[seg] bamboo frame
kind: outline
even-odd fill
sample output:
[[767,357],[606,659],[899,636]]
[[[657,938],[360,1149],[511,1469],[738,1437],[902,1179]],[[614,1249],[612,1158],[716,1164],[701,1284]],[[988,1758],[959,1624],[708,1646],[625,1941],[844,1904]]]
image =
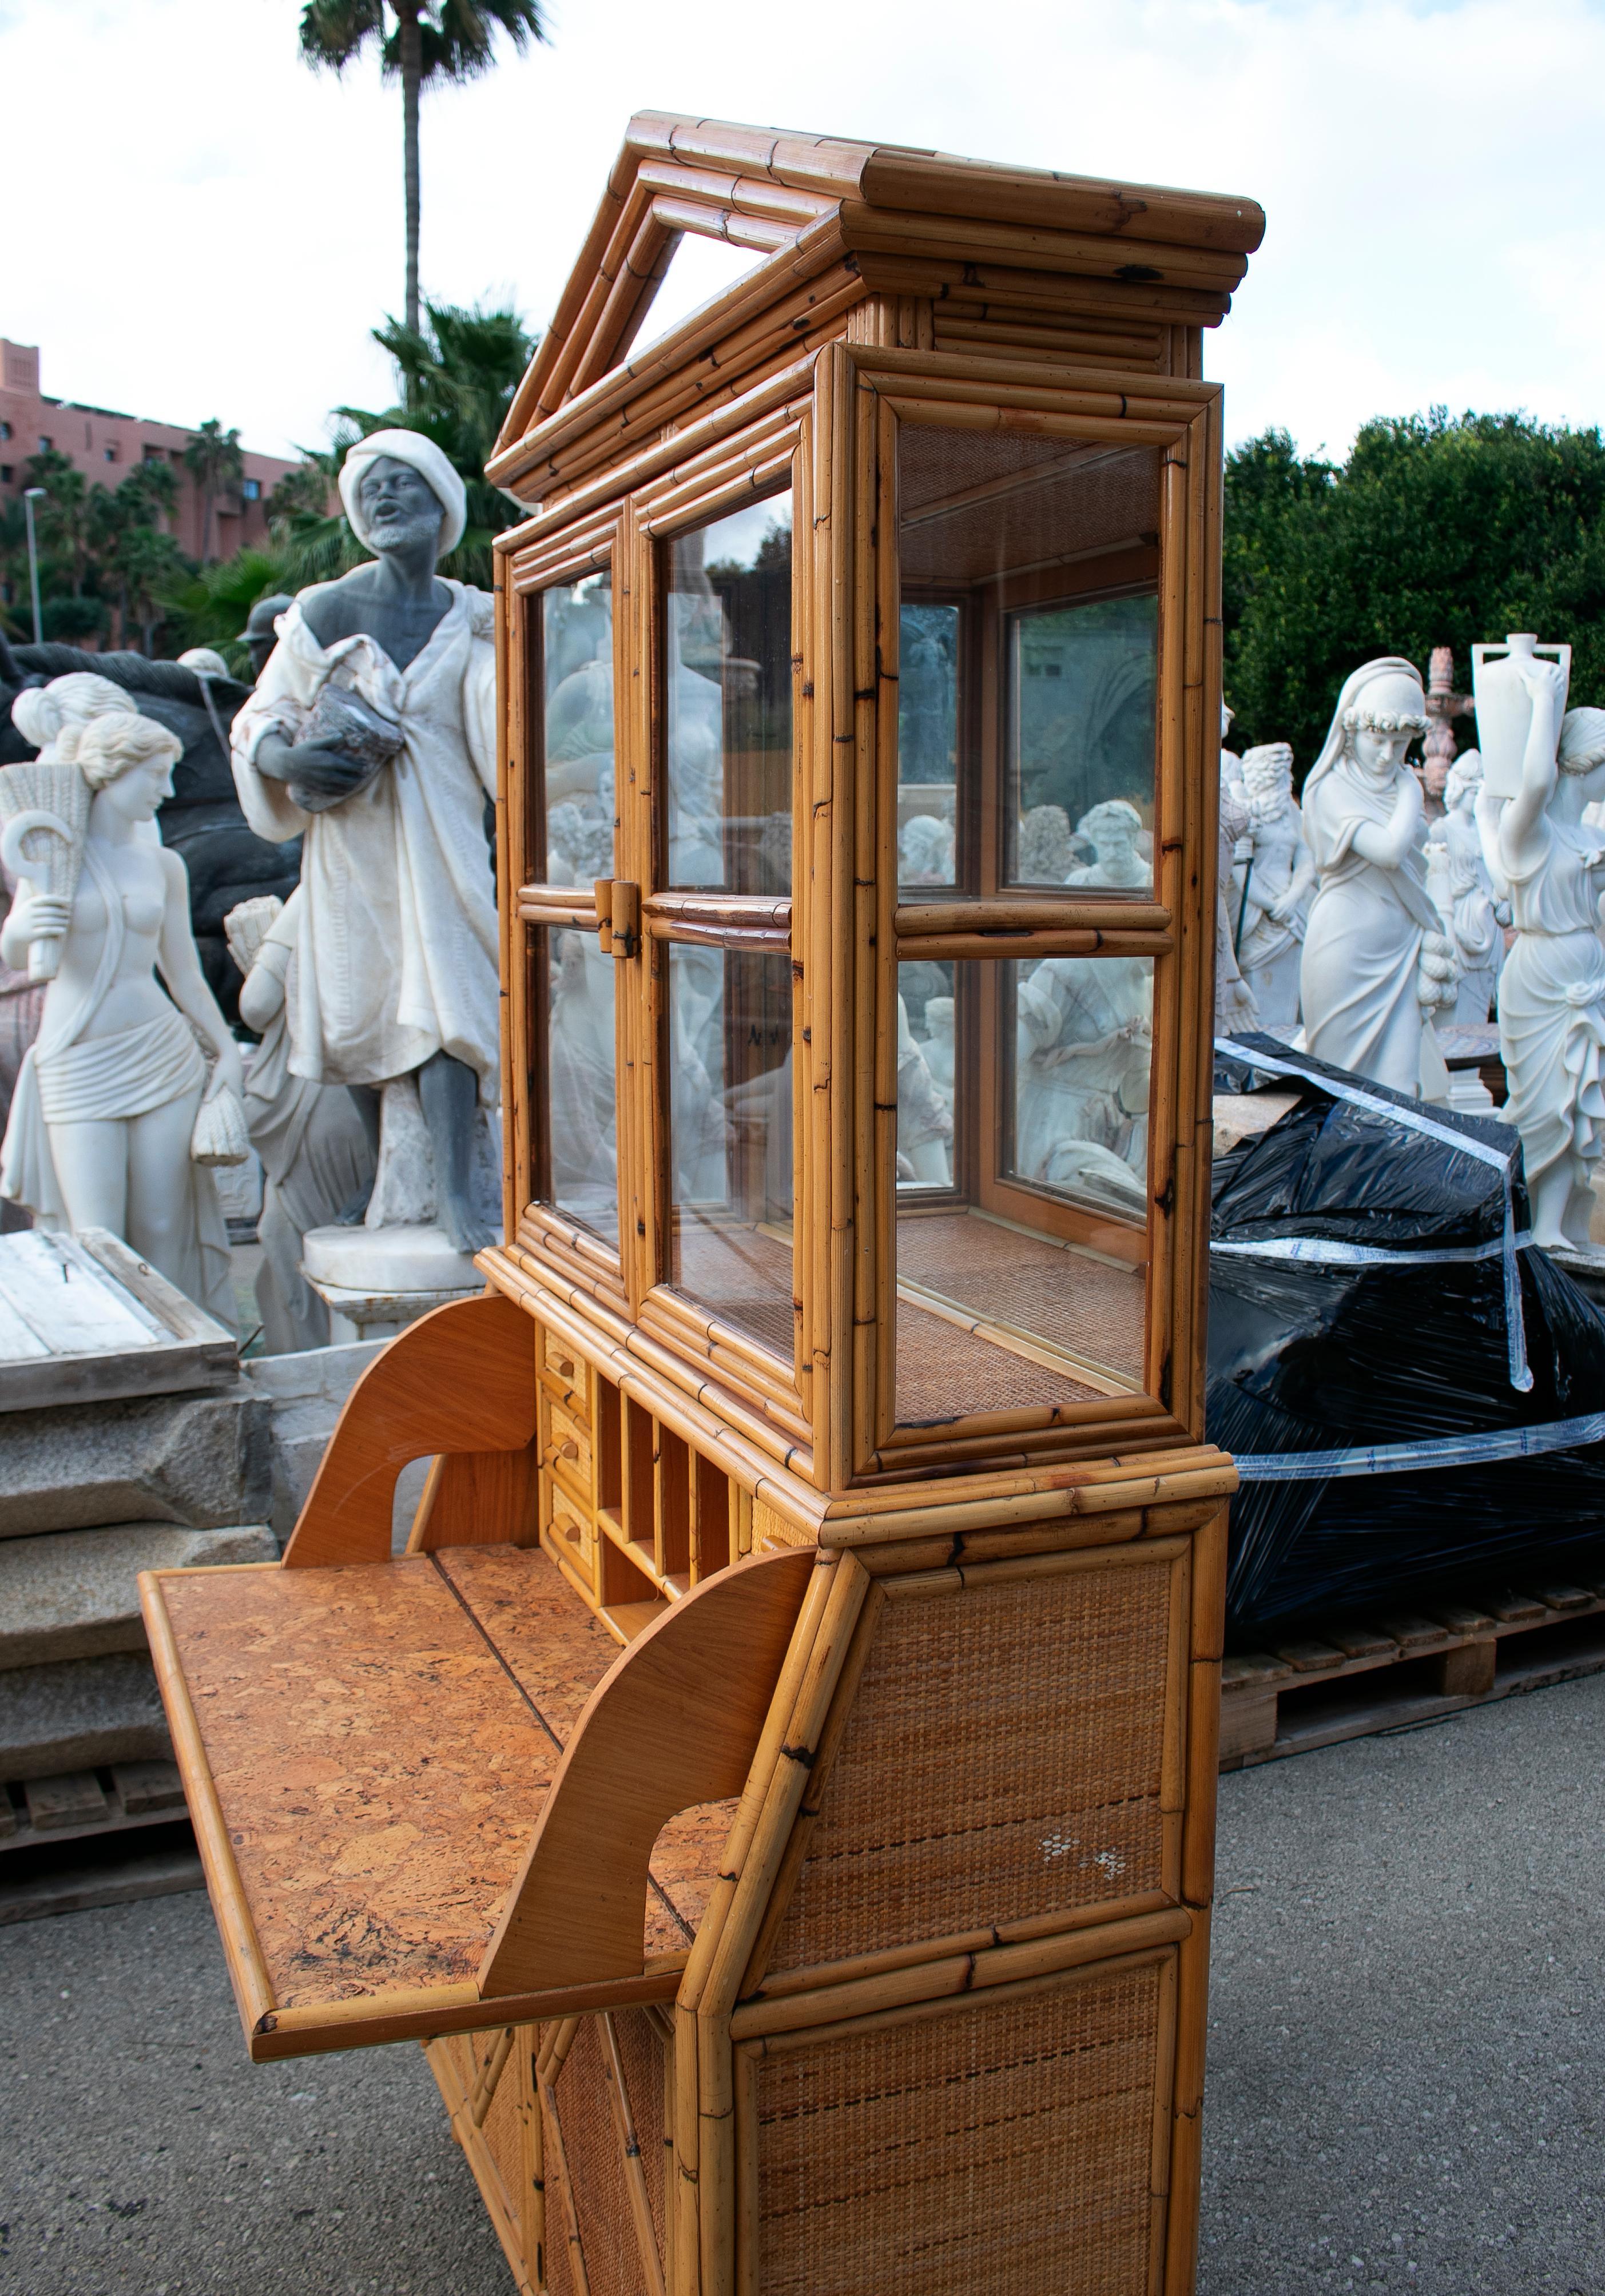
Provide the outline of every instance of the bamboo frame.
[[[629,1649],[552,1738],[564,1751],[473,1977],[290,2007],[276,2003],[249,1851],[239,1856],[160,1578],[145,1587],[151,1639],[253,2057],[422,2038],[519,2285],[543,2292],[560,2245],[577,2292],[632,2276],[650,2296],[761,2296],[772,2227],[772,2084],[867,2043],[892,2053],[950,2021],[1106,1999],[1132,2087],[1117,2169],[1148,2214],[1132,2296],[1188,2296],[1196,2231],[1228,1498],[1236,1476],[1203,1425],[1220,594],[1221,395],[1202,380],[1201,329],[1221,319],[1262,227],[1252,203],[1000,168],[918,152],[642,115],[489,467],[531,513],[496,543],[501,724],[497,791],[506,1076],[505,1241],[480,1258],[519,1378],[504,1410],[435,1414],[481,1448],[445,1457],[414,1546],[505,1590],[484,1614],[449,1579],[521,1698],[597,1679],[550,1619],[572,1598],[590,1650]],[[1147,1226],[1014,1193],[989,1107],[967,1110],[953,1186],[927,1206],[897,1202],[898,964],[985,964],[1049,957],[1145,959],[1154,981]],[[792,800],[789,895],[668,884],[666,555],[675,539],[791,487]],[[1006,615],[1150,589],[1158,594],[1152,887],[1092,891],[1002,882]],[[729,1285],[704,1300],[669,1280],[677,1195],[670,1131],[670,952],[790,959],[793,1347]],[[898,889],[901,435],[904,423],[1033,443],[1020,472],[955,477],[943,513],[993,515],[1031,482],[1142,447],[1156,458],[1159,507],[1115,496],[1107,526],[1033,540],[973,581],[927,549],[908,599],[959,605],[970,681],[963,739],[993,779],[953,790],[959,859],[952,889]],[[1147,1270],[1140,1379],[1088,1370],[999,1292],[973,1310],[896,1265],[898,1218],[964,1206]],[[613,610],[614,873],[581,887],[539,883],[544,728],[535,631],[545,591],[607,567]],[[619,1250],[548,1201],[539,1144],[546,1070],[542,935],[595,932],[614,995]],[[923,1310],[997,1372],[955,1417],[898,1423],[897,1318]],[[736,287],[632,356],[655,289],[684,231],[751,249],[759,258]],[[333,1459],[400,1456],[425,1403],[372,1382]],[[766,783],[732,713],[723,722],[733,815],[771,812]],[[813,2139],[831,2176],[852,2172],[844,2120],[821,2112]],[[1008,1013],[965,988],[985,1015],[987,1076],[1002,1077]],[[645,1845],[676,1799],[647,1889],[648,1945],[634,1930]],[[309,1516],[296,1567],[392,1568],[312,1549],[329,1527]],[[771,1247],[788,1234],[765,1177],[761,1226]],[[544,1612],[507,1592],[539,1570]],[[784,997],[753,1000],[761,1045]],[[652,2149],[662,2105],[662,2242]],[[965,2144],[933,2104],[932,2141]],[[735,1793],[732,1820],[696,1796]]]

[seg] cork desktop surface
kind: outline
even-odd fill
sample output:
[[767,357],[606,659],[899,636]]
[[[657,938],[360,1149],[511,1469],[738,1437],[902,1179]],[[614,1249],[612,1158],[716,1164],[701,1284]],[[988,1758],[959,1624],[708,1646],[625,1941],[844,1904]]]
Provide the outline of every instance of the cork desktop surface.
[[[163,1598],[264,1964],[278,2007],[297,2008],[472,1981],[523,1858],[560,1759],[590,1693],[620,1652],[539,1550],[487,1546],[369,1564],[261,1572],[175,1574],[163,1579]],[[687,1951],[729,1827],[721,1804],[671,1820],[657,1846],[643,1923],[647,1961]]]

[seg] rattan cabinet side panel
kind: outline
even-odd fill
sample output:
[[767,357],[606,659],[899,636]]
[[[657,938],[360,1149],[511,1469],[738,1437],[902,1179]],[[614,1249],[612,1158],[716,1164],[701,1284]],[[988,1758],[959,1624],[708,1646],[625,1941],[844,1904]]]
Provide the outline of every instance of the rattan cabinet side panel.
[[836,1756],[817,1797],[819,1812],[769,1970],[817,1966],[904,1944],[1058,1914],[1075,1916],[1172,1892],[1173,1825],[1165,1825],[1165,1753],[1184,1691],[1176,1634],[1176,1560],[1133,1546],[1067,1570],[1018,1580],[978,1578],[959,1591],[910,1591],[885,1604]]
[[1163,2199],[1154,2192],[1154,2123],[1168,2068],[1172,1991],[1164,1957],[1141,1965],[1085,1972],[1004,2004],[974,2000],[947,2012],[868,2021],[866,2031],[808,2044],[801,2035],[770,2055],[753,2044],[758,2207],[755,2296],[1143,2296],[1149,2288]]

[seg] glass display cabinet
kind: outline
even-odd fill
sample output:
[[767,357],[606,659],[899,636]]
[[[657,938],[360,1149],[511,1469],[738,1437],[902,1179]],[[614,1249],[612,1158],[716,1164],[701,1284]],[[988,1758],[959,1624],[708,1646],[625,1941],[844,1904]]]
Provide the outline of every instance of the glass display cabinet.
[[[1199,356],[1263,227],[1252,203],[648,114],[638,118],[489,470],[530,513],[497,543],[505,753],[497,836],[504,945],[506,1242],[482,1257],[488,1293],[411,1326],[356,1389],[281,1566],[148,1579],[149,1626],[253,2056],[422,2038],[519,2285],[572,2296],[1187,2291],[1193,2282],[1229,1462],[1202,1428],[1219,687],[1221,406]],[[650,301],[686,232],[748,250],[751,266],[720,298],[650,341]],[[435,1458],[407,1555],[390,1555],[395,1472]]]

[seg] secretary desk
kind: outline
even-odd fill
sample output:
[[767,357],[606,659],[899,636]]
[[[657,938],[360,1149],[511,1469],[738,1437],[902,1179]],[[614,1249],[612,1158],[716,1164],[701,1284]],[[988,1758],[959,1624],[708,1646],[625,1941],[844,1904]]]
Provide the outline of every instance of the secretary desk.
[[[1202,1410],[1220,677],[1221,400],[1200,360],[1263,227],[1252,202],[649,113],[638,117],[487,471],[527,513],[496,542],[503,745],[496,829],[504,976],[505,1241],[481,1256],[486,1292],[412,1324],[356,1386],[280,1565],[146,1576],[147,1622],[251,2055],[421,2039],[519,2288],[576,2296],[1182,2296],[1194,2277],[1229,1459],[1205,1440]],[[651,340],[651,303],[686,234],[725,242],[747,265],[719,297]],[[396,1472],[433,1459],[407,1552],[391,1552]]]

